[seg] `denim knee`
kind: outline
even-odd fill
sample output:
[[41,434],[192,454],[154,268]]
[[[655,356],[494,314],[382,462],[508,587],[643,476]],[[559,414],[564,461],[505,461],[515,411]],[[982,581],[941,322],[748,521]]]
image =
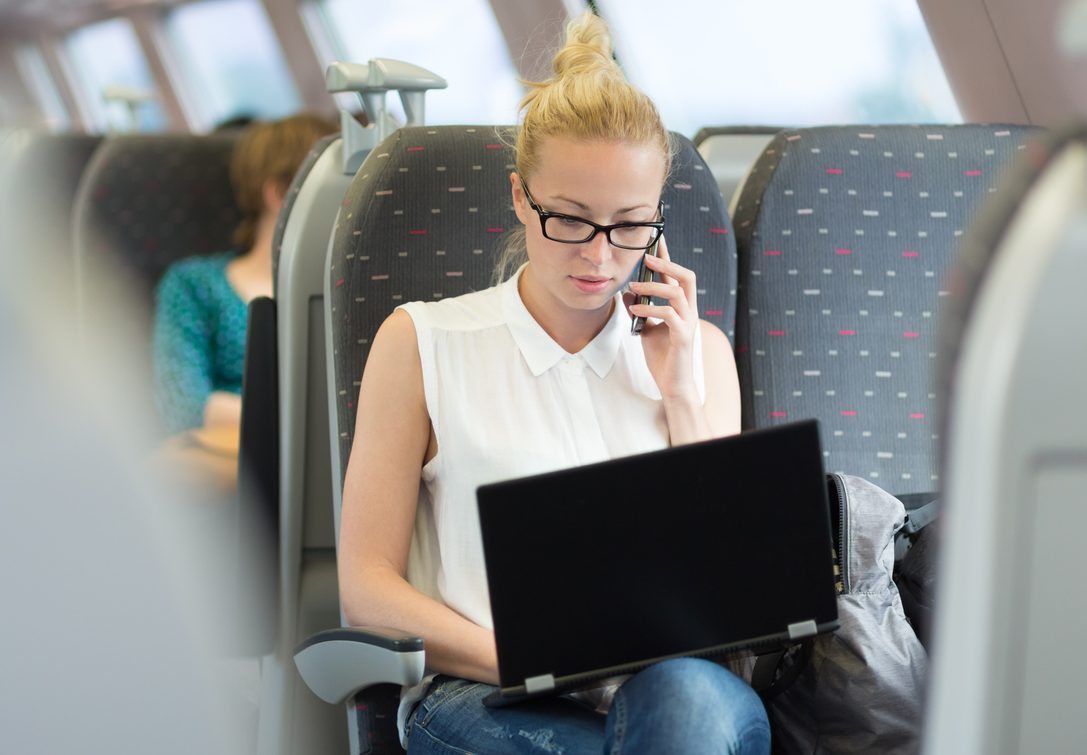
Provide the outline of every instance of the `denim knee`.
[[769,724],[763,704],[752,688],[726,668],[705,659],[685,658],[660,662],[636,674],[621,687],[615,698],[606,731],[607,751],[611,753],[657,752],[712,753],[768,753],[770,748]]
[[503,708],[489,708],[481,702],[495,688],[484,684],[440,676],[419,705],[409,723],[409,755],[446,755],[471,752],[504,753],[508,755],[539,755],[546,752],[588,755],[602,751],[604,718],[576,701],[558,696],[546,697]]

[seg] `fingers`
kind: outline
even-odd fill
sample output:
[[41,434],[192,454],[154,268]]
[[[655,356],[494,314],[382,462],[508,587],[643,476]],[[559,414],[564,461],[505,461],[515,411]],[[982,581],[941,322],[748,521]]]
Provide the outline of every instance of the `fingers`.
[[[645,255],[646,266],[658,275],[660,283],[638,285],[649,285],[678,287],[681,291],[691,312],[697,313],[697,290],[695,273],[691,270],[671,261],[663,236],[659,243],[657,256]],[[658,289],[652,291],[634,288],[636,281],[631,281],[631,287],[636,293],[657,296],[673,301],[675,292],[664,292]]]
[[[655,258],[669,263],[671,262],[665,237],[662,235],[659,240]],[[665,272],[661,270],[662,281],[669,283],[673,283],[678,282],[673,278],[667,276]],[[655,270],[658,268],[651,268]]]
[[671,333],[682,333],[686,327],[686,320],[673,306],[633,304],[627,308],[630,315],[648,318],[643,333],[655,326],[655,322],[662,322],[667,325]]
[[[636,296],[649,296],[665,300],[682,316],[686,317],[688,313],[693,311],[683,289],[680,285],[661,282],[655,282],[641,283],[637,281],[630,281],[630,291]],[[643,315],[639,311],[637,315]]]

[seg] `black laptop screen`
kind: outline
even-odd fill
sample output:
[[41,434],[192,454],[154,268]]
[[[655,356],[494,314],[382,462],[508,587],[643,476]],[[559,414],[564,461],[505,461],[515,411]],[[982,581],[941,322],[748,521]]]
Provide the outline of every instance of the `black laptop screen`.
[[820,624],[836,620],[831,537],[817,424],[813,420],[478,488],[478,499],[502,686],[513,686],[537,675],[565,676],[780,634],[791,625],[810,620]]

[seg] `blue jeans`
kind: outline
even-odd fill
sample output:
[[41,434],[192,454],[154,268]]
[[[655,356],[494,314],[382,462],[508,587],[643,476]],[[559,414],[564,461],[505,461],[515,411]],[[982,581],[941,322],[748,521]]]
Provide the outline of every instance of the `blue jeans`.
[[621,686],[606,717],[567,696],[544,698],[502,708],[486,708],[481,700],[495,688],[485,684],[438,676],[408,721],[408,755],[422,754],[477,753],[481,755],[520,753],[563,755],[638,753],[770,753],[770,731],[764,706],[750,686],[723,667],[704,659],[684,658],[661,662],[639,672]]

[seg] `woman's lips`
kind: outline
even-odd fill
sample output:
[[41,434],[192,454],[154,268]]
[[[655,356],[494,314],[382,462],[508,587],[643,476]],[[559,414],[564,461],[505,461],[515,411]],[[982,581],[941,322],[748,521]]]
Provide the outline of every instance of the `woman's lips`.
[[576,287],[580,290],[586,293],[598,293],[606,289],[611,282],[611,278],[591,276],[570,276]]

